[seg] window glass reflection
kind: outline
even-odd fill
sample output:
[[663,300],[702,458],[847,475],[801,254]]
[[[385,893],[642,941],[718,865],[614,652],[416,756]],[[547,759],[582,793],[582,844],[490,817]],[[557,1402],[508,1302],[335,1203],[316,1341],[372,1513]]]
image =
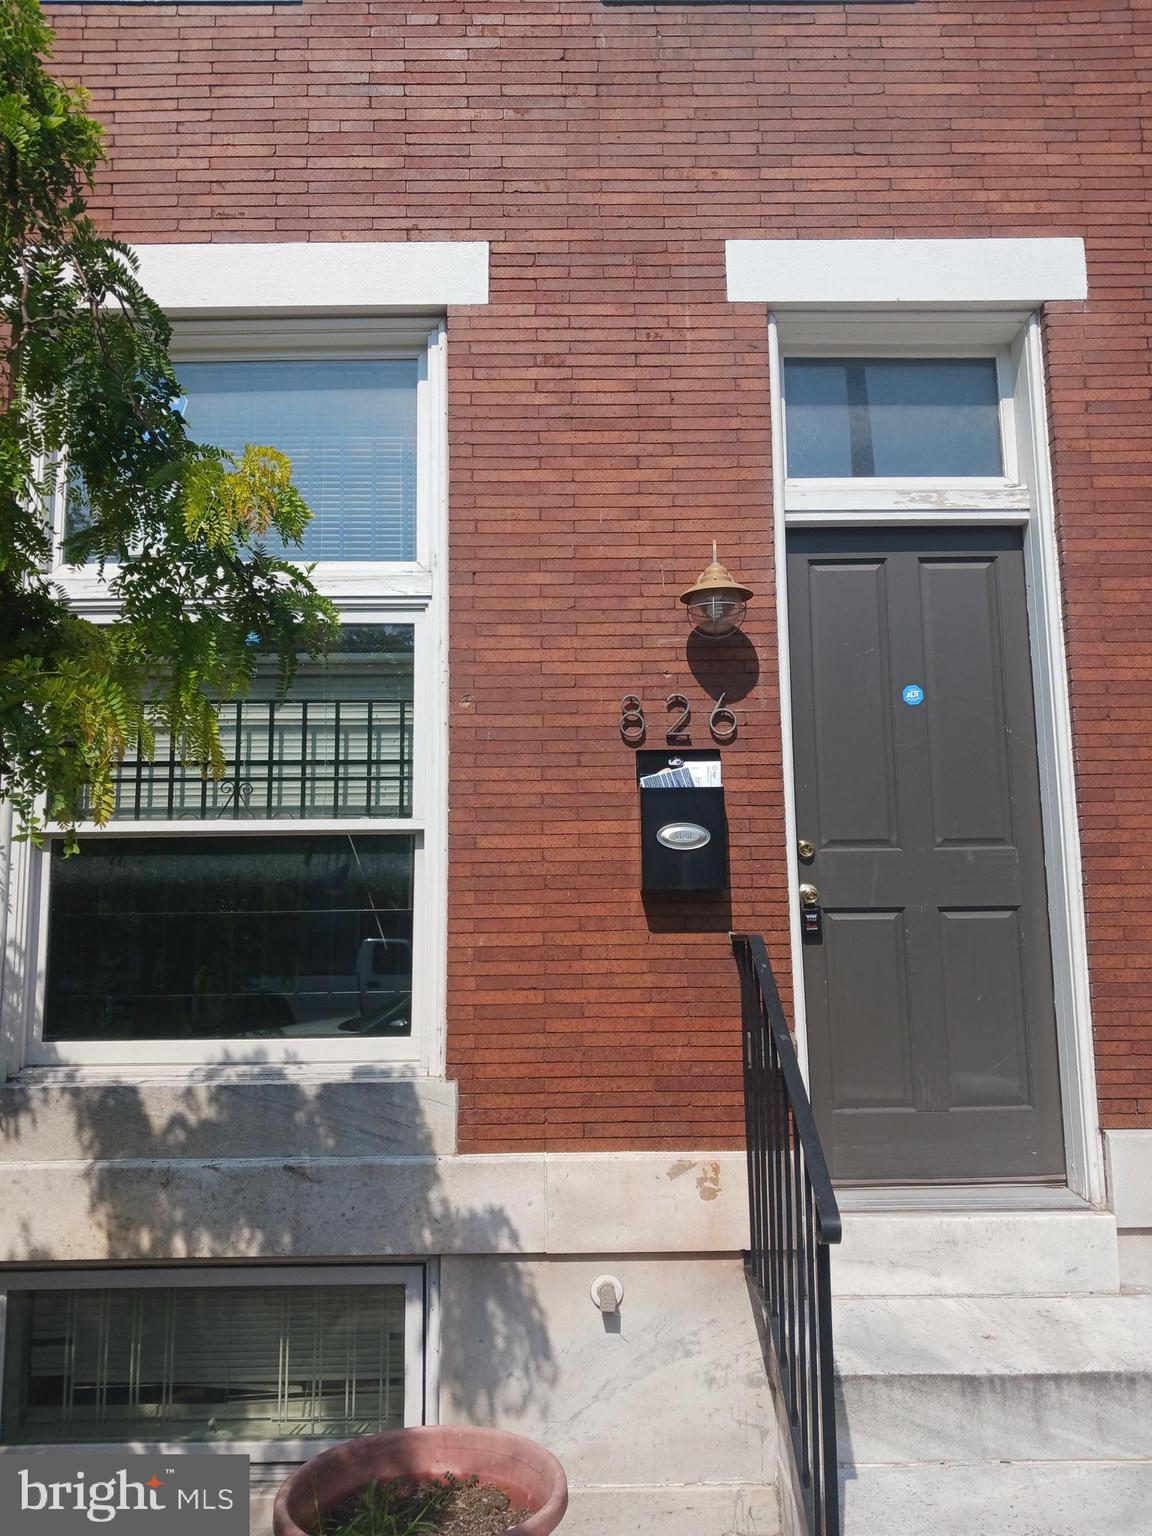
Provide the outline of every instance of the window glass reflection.
[[3,1430],[8,1443],[80,1443],[256,1441],[308,1438],[345,1438],[403,1426],[405,1374],[404,1287],[362,1286],[180,1287],[13,1291],[8,1300]]
[[52,849],[45,1039],[80,1041],[405,1036],[411,1033],[413,837],[326,834],[179,838],[84,838],[79,855],[65,859],[58,843]]
[[790,478],[823,478],[923,476],[944,478],[973,476],[998,477],[1003,474],[996,364],[993,358],[933,359],[865,359],[806,358],[786,360],[784,365],[787,469]]

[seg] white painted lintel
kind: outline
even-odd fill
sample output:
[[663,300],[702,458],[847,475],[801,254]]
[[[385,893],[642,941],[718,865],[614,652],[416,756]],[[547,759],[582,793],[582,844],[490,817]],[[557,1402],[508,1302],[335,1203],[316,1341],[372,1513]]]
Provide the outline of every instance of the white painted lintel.
[[1039,237],[978,239],[920,239],[730,240],[726,242],[727,297],[730,301],[764,303],[776,309],[807,305],[884,305],[888,306],[1011,305],[1032,307],[1053,300],[1079,301],[1088,297],[1084,241],[1079,238]]
[[325,313],[440,311],[450,306],[488,303],[489,244],[481,241],[403,242],[196,243],[142,245],[135,248],[144,289],[168,314],[307,311],[322,307]]

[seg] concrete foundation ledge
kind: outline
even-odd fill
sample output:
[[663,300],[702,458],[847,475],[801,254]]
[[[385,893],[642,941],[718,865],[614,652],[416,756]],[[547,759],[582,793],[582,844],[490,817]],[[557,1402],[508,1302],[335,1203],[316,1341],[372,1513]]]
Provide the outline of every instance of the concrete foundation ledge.
[[[741,1264],[737,1258],[659,1256],[559,1258],[444,1257],[440,1265],[438,1341],[431,1343],[437,1363],[430,1410],[439,1423],[506,1429],[544,1446],[561,1461],[573,1493],[562,1536],[782,1536],[775,1487],[780,1457],[776,1416]],[[265,1516],[276,1486],[289,1469],[264,1465],[253,1474],[254,1534],[270,1536]],[[618,1312],[603,1316],[591,1298],[591,1282],[607,1271],[620,1282]]]
[[440,1078],[397,1078],[354,1067],[340,1077],[295,1067],[201,1068],[132,1082],[106,1080],[93,1069],[50,1068],[28,1071],[0,1086],[0,1165],[7,1162],[105,1161],[129,1159],[202,1160],[206,1158],[430,1156],[453,1153],[456,1146],[457,1084]]
[[416,1257],[445,1254],[738,1253],[747,1246],[746,1174],[743,1153],[514,1154],[423,1156],[263,1156],[207,1155],[213,1139],[206,1134],[197,1138],[198,1155],[139,1157],[106,1155],[87,1159],[9,1160],[2,1165],[6,1220],[0,1262],[79,1262],[294,1258]]

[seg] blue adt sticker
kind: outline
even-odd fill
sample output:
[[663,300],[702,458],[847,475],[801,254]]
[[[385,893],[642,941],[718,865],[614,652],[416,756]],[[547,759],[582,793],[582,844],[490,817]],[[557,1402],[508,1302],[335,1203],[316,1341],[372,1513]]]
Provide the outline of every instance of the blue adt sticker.
[[918,706],[923,703],[925,697],[923,688],[917,684],[909,684],[902,689],[902,699],[908,706]]

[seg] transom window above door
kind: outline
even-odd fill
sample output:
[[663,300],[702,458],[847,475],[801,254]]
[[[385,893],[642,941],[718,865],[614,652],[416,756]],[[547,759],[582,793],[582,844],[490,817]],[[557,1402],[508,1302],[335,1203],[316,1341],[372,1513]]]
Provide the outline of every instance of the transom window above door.
[[849,358],[813,357],[786,359],[784,368],[788,474],[790,478],[955,477],[1001,477],[1004,472],[1000,425],[1000,396],[996,358]]

